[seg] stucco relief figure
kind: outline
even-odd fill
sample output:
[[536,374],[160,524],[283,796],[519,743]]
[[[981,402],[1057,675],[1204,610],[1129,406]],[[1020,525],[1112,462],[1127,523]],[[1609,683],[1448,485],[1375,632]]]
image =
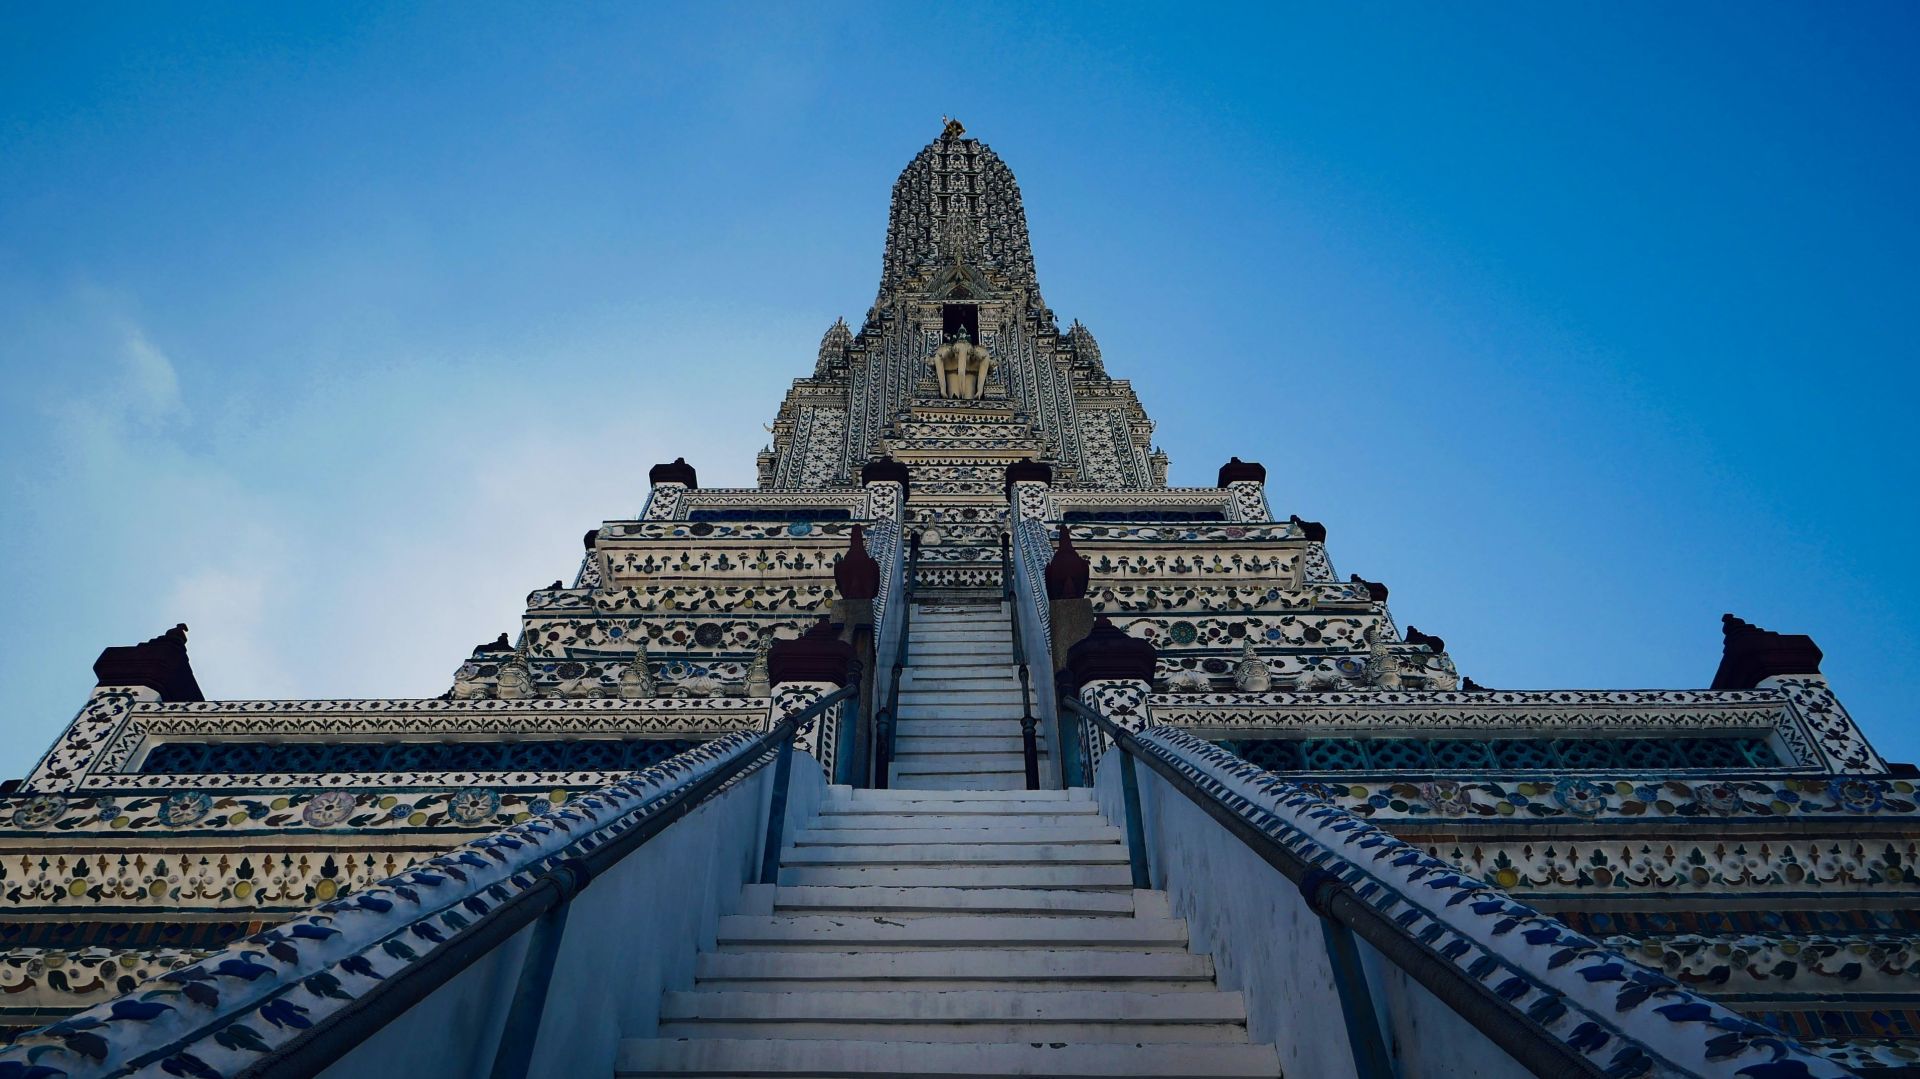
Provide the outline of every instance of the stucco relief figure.
[[534,687],[529,666],[522,655],[515,653],[501,664],[497,682],[496,695],[502,700],[531,699],[538,695]]
[[475,700],[486,699],[492,696],[492,686],[480,675],[480,664],[469,662],[459,667],[449,697],[454,700]]
[[624,699],[648,699],[657,695],[656,684],[651,672],[649,655],[644,642],[640,642],[633,657],[623,669],[618,681],[620,697]]
[[1166,691],[1170,693],[1206,693],[1212,690],[1212,681],[1204,672],[1190,669],[1181,669],[1171,673],[1166,680]]
[[941,397],[945,399],[976,400],[983,395],[993,361],[986,348],[973,342],[962,326],[954,338],[942,344],[930,358]]
[[1265,662],[1257,653],[1253,640],[1249,637],[1244,640],[1241,659],[1234,667],[1234,681],[1236,689],[1243,692],[1264,692],[1270,689],[1272,683],[1271,674]]
[[1364,638],[1369,647],[1369,656],[1366,668],[1369,681],[1376,688],[1394,690],[1402,687],[1402,662],[1390,650],[1385,635],[1378,625],[1367,628]]

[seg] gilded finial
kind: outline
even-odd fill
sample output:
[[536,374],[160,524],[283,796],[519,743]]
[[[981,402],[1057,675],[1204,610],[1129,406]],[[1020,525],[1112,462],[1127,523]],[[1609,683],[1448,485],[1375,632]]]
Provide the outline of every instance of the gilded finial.
[[966,131],[960,121],[949,116],[943,115],[942,119],[944,126],[942,138],[949,139],[955,139],[964,137]]

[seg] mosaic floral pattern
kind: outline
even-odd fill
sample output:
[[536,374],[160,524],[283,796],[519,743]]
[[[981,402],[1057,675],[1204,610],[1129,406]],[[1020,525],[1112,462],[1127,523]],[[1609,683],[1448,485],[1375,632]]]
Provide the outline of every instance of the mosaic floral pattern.
[[206,816],[212,806],[212,798],[202,791],[185,791],[165,797],[156,813],[161,824],[171,827],[182,827],[196,823]]
[[344,791],[327,791],[316,794],[308,800],[301,813],[301,821],[310,827],[321,828],[332,827],[346,822],[353,813],[357,800],[354,795]]
[[158,948],[121,951],[103,948],[64,949],[19,948],[0,952],[0,992],[11,1007],[70,1008],[87,1005],[135,990],[140,984],[212,954],[207,950]]
[[1834,899],[1868,890],[1909,903],[1920,897],[1920,875],[1915,874],[1920,848],[1909,830],[1889,835],[1859,830],[1843,838],[1785,838],[1717,839],[1690,832],[1641,831],[1619,839],[1564,839],[1559,841],[1492,838],[1470,842],[1427,842],[1426,852],[1502,887],[1537,896],[1593,896],[1597,893],[1706,896],[1736,892],[1748,897],[1829,893]]
[[12,825],[16,828],[32,830],[43,828],[60,817],[65,808],[65,799],[52,795],[37,795],[19,801],[13,810],[11,817]]
[[477,824],[493,820],[499,812],[501,801],[499,793],[491,790],[464,790],[453,794],[448,801],[448,815],[450,820],[460,824]]
[[1913,992],[1913,982],[1920,979],[1920,941],[1912,936],[1825,937],[1798,935],[1710,935],[1684,934],[1669,937],[1639,938],[1624,936],[1607,937],[1603,943],[1644,964],[1662,969],[1683,983],[1712,986],[1722,991],[1763,992],[1805,988],[1797,982],[1839,983],[1828,988],[1850,992]]

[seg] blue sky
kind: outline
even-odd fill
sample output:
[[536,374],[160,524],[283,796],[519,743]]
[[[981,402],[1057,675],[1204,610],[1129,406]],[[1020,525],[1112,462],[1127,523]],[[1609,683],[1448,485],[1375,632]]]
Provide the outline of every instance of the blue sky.
[[1920,758],[1905,684],[1916,675],[1912,407],[1915,397],[1920,8],[1742,3],[1283,7],[741,6],[10,5],[0,10],[1,575],[9,604],[0,775],[20,775],[84,701],[96,652],[188,621],[198,676],[211,697],[435,695],[471,645],[512,626],[528,589],[573,572],[582,530],[640,507],[648,465],[684,454],[712,485],[745,485],[787,379],[808,373],[824,328],[872,302],[891,180],[951,112],[1001,153],[1022,181],[1045,296],[1063,319],[1082,319],[1155,417],[1178,484],[1206,484],[1229,454],[1266,462],[1275,510],[1326,522],[1337,569],[1389,582],[1399,620],[1444,636],[1463,672],[1498,687],[1703,687],[1718,661],[1721,611],[1817,639],[1840,697],[1890,756]]

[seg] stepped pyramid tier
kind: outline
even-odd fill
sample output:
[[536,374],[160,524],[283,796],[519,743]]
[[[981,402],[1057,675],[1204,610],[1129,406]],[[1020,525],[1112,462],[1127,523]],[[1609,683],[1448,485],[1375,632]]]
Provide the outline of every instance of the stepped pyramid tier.
[[193,671],[186,626],[100,654],[94,689],[33,770],[0,792],[0,1075],[613,1075],[1824,1076],[1920,1068],[1920,774],[1880,756],[1826,682],[1814,641],[1725,616],[1722,662],[1705,689],[1489,689],[1462,675],[1444,637],[1397,621],[1386,583],[1336,571],[1317,508],[1271,504],[1267,467],[1235,456],[1205,486],[1171,487],[1145,411],[1082,323],[1061,324],[1042,299],[1020,189],[1001,158],[951,120],[895,182],[877,298],[857,326],[836,318],[782,401],[752,489],[702,487],[697,461],[665,460],[562,560],[569,572],[528,593],[518,627],[483,627],[433,699],[220,699],[222,671]]

